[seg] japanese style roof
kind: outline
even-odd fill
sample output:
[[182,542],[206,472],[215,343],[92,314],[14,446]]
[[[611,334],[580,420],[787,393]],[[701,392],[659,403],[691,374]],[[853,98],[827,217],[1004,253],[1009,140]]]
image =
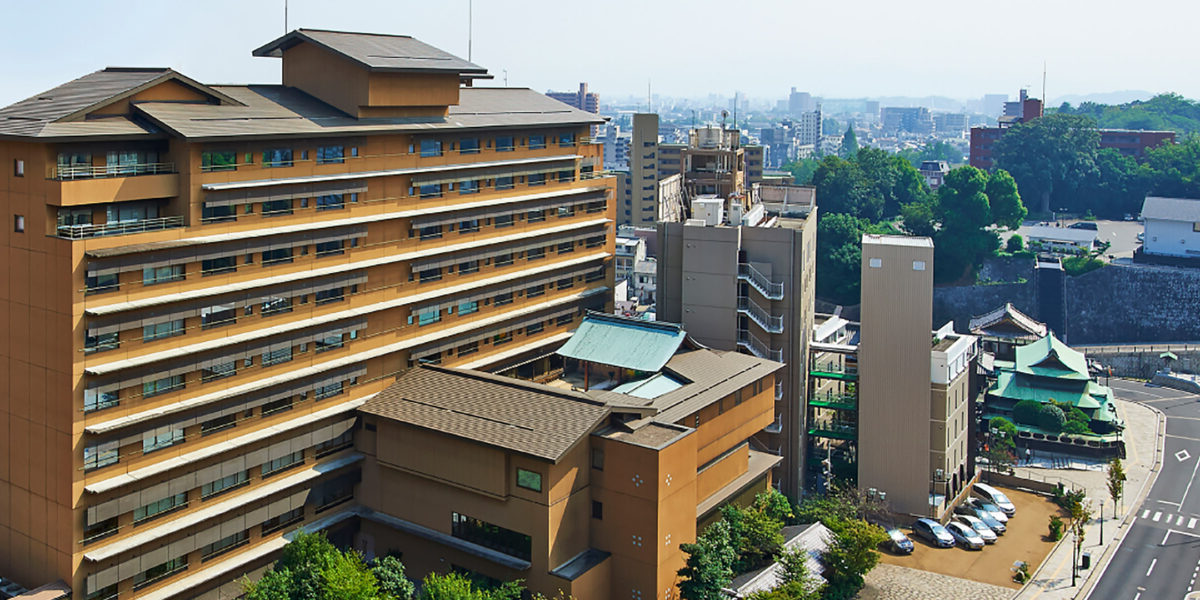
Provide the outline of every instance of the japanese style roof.
[[1113,397],[1111,389],[1091,381],[1073,390],[1048,388],[1032,385],[1012,371],[998,373],[996,382],[988,391],[988,395],[1014,402],[1030,400],[1042,403],[1048,403],[1053,400],[1061,404],[1067,404],[1087,412],[1091,418],[1100,421],[1112,422],[1117,420],[1115,408],[1111,408]]
[[1046,325],[1026,315],[1017,309],[1010,303],[1005,304],[983,315],[974,317],[970,320],[968,329],[973,334],[977,335],[1004,338],[1030,338],[1046,336],[1048,330]]
[[581,440],[598,427],[609,413],[609,408],[585,394],[477,371],[444,368],[423,365],[410,370],[360,408],[361,412],[549,461],[558,461]]
[[1188,222],[1200,222],[1200,200],[1180,198],[1170,198],[1150,196],[1145,198],[1141,213],[1143,218],[1147,220],[1162,220]]
[[429,45],[410,36],[336,31],[313,29],[297,29],[253,51],[253,56],[266,57],[280,57],[286,49],[301,43],[311,43],[352,61],[371,71],[394,72],[450,73],[470,78],[490,78],[485,68]]
[[1015,372],[1028,375],[1063,379],[1090,380],[1085,355],[1071,348],[1050,333],[1038,340],[1016,348]]
[[676,324],[627,318],[599,313],[589,313],[571,338],[556,352],[562,356],[599,364],[650,372],[658,372],[670,361],[685,339],[686,335],[681,326]]

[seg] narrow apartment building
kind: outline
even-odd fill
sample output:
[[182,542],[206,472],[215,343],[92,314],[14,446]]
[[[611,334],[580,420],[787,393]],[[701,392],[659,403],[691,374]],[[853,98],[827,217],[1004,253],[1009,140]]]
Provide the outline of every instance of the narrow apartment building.
[[354,546],[368,556],[400,554],[410,576],[453,570],[502,581],[521,579],[535,593],[591,600],[679,599],[677,572],[687,558],[678,547],[719,517],[719,508],[731,502],[747,504],[772,484],[772,469],[782,458],[753,449],[748,439],[774,419],[774,381],[782,365],[772,360],[698,347],[680,326],[592,313],[557,354],[564,366],[541,384],[462,369],[422,365],[364,404],[356,449],[366,457],[358,500],[361,525]]
[[0,330],[0,416],[5,434],[0,450],[0,574],[29,588],[59,580],[79,599],[216,597],[220,587],[269,563],[298,528],[327,530],[334,540],[350,543],[357,523],[352,500],[363,456],[352,444],[356,410],[419,361],[500,371],[544,354],[563,342],[589,308],[606,309],[610,301],[614,181],[602,177],[602,152],[586,135],[601,119],[526,89],[473,87],[486,70],[407,36],[296,30],[253,51],[282,61],[282,85],[204,85],[168,68],[107,68],[0,110],[0,250],[0,312],[8,319]]

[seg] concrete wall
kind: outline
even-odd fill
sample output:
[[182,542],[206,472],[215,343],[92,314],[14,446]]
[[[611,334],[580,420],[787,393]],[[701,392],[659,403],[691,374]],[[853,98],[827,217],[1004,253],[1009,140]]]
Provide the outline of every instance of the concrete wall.
[[1151,254],[1178,256],[1200,256],[1200,232],[1196,231],[1195,223],[1187,222],[1148,219],[1145,224],[1145,234],[1144,249],[1146,253]]

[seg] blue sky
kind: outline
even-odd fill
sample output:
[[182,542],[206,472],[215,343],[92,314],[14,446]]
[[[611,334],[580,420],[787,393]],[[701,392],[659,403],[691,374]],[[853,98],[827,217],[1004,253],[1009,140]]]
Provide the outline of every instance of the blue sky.
[[[1049,96],[1119,90],[1173,91],[1200,98],[1200,81],[1191,74],[1200,46],[1194,27],[1200,16],[1200,3],[1171,0],[1112,1],[1020,0],[824,1],[603,0],[474,0],[473,60],[492,71],[499,86],[507,69],[510,85],[569,91],[585,80],[604,97],[644,95],[648,80],[656,93],[675,96],[731,95],[735,90],[752,97],[783,98],[792,86],[830,97],[941,95],[975,99],[985,93],[1009,93],[1027,84],[1039,96],[1043,61],[1049,64]],[[0,107],[105,66],[170,66],[205,83],[275,83],[279,77],[279,61],[249,56],[251,50],[283,33],[283,0],[207,0],[199,2],[129,0],[119,3],[0,0],[8,6],[0,23]],[[467,53],[467,0],[289,0],[289,26],[409,34],[465,58]]]

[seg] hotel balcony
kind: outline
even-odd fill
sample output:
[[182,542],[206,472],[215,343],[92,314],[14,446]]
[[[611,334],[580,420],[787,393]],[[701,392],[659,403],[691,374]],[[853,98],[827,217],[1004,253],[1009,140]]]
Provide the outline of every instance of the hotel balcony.
[[784,296],[783,284],[774,282],[751,265],[746,263],[740,263],[738,266],[738,279],[747,282],[765,297],[771,300],[782,300]]
[[857,426],[855,422],[841,421],[825,421],[812,423],[808,431],[809,436],[843,440],[855,440],[857,437]]
[[810,368],[810,376],[824,378],[837,379],[851,381],[857,381],[857,365],[850,365],[834,360],[820,360],[813,362]]
[[56,229],[56,236],[73,240],[148,232],[183,227],[185,223],[182,216],[170,216],[117,222],[102,224],[58,225]]
[[129,164],[102,166],[78,165],[56,165],[48,175],[48,179],[59,182],[59,206],[79,206],[100,203],[129,201],[173,197],[179,195],[179,176],[173,163],[133,163]]
[[764,330],[770,333],[782,333],[784,329],[783,321],[783,317],[770,314],[768,310],[763,308],[748,297],[744,296],[739,296],[737,309],[739,313],[746,315]]
[[857,397],[853,394],[839,394],[828,393],[824,394],[819,394],[809,399],[808,404],[812,407],[852,411],[857,410]]

